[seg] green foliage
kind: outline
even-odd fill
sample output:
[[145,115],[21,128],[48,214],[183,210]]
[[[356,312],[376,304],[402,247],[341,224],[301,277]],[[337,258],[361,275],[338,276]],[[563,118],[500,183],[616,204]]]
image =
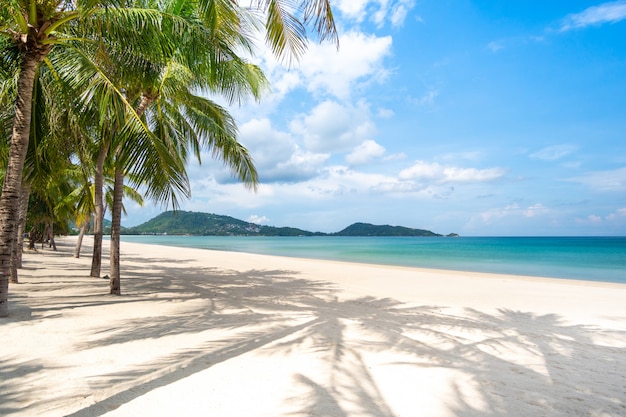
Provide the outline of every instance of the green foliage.
[[415,236],[434,237],[439,235],[427,230],[409,228],[400,226],[380,225],[375,225],[364,223],[356,223],[332,235],[339,236]]
[[280,228],[259,225],[227,216],[206,213],[179,211],[168,211],[141,225],[126,230],[126,234],[158,234],[181,235],[203,235],[226,236],[310,236],[315,234],[301,229],[284,227]]
[[[324,233],[306,231],[298,228],[265,226],[243,221],[232,217],[214,214],[196,212],[176,211],[167,211],[147,222],[133,228],[126,229],[125,234],[150,234],[224,236],[328,236]],[[414,236],[435,237],[440,235],[427,230],[414,229],[398,226],[379,226],[363,223],[356,223],[339,232],[329,236]]]

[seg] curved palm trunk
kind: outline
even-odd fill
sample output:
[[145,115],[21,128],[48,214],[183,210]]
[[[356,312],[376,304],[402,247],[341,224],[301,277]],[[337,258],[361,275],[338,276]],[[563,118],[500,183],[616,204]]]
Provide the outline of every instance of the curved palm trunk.
[[104,164],[108,152],[109,146],[108,142],[104,143],[99,151],[96,163],[94,179],[94,196],[95,200],[94,229],[94,238],[92,262],[90,276],[98,278],[100,277],[102,258],[103,221],[104,213],[103,191],[104,177]]
[[115,168],[115,174],[113,196],[112,223],[111,228],[110,251],[110,294],[117,295],[121,295],[120,259],[120,239],[121,223],[123,190],[124,174],[122,168]]
[[8,317],[8,289],[12,249],[16,242],[19,214],[19,204],[22,186],[22,172],[29,141],[33,88],[37,66],[43,56],[37,53],[31,54],[26,53],[23,58],[18,84],[18,94],[16,102],[14,123],[9,156],[0,202],[0,317]]
[[86,223],[81,226],[77,241],[74,252],[73,257],[75,258],[79,258],[80,256],[80,252],[82,245],[82,243],[86,229],[88,224]]

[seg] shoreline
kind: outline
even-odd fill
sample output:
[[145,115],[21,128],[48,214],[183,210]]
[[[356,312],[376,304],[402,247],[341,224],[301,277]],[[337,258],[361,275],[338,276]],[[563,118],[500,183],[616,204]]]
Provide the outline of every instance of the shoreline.
[[[590,255],[596,252],[593,248],[597,239],[617,240],[625,245],[626,237],[583,237],[587,250],[580,248],[575,239],[558,237],[532,238],[509,237],[505,238],[486,238],[476,237],[443,240],[426,238],[384,237],[323,237],[321,242],[313,238],[222,236],[136,236],[122,236],[123,242],[228,251],[321,260],[330,260],[366,264],[444,270],[523,276],[529,276],[601,282],[612,282],[626,284],[624,256],[626,247],[621,246],[613,248],[612,252]],[[527,241],[533,242],[510,246],[506,241]],[[547,245],[556,249],[546,253],[543,248]],[[492,249],[503,244],[504,250]],[[434,243],[425,245],[426,240]],[[585,259],[583,264],[577,259]],[[451,243],[441,244],[444,240]]]
[[560,282],[572,285],[595,286],[617,288],[626,288],[626,283],[611,281],[603,281],[579,278],[555,277],[534,275],[512,274],[493,272],[472,271],[456,269],[434,268],[406,265],[401,265],[349,260],[319,258],[272,254],[267,254],[244,251],[240,251],[210,248],[189,247],[156,243],[130,242],[122,240],[121,245],[155,246],[168,248],[178,250],[201,251],[207,251],[224,254],[230,256],[251,255],[266,258],[275,258],[289,260],[294,260],[305,263],[309,262],[370,267],[380,269],[405,270],[417,273],[473,276],[478,278],[497,279],[505,278],[533,282]]
[[[59,252],[25,253],[22,284],[10,286],[10,318],[0,321],[6,345],[0,369],[0,415],[11,416],[132,416],[139,415],[300,416],[410,416],[418,414],[433,417],[495,415],[527,416],[598,415],[616,417],[626,414],[626,284],[462,272],[331,261],[122,242],[122,297],[108,296],[108,280],[89,278],[91,238],[86,237],[81,259],[71,258],[73,238],[58,239]],[[108,241],[104,244],[102,276],[108,273]]]

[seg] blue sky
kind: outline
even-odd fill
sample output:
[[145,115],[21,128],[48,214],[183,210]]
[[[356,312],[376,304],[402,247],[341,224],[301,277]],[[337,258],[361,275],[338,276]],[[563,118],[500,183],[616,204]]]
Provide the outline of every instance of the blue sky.
[[[251,151],[262,182],[256,194],[233,181],[227,170],[206,155],[202,165],[189,165],[193,198],[181,204],[181,209],[228,215],[262,224],[297,227],[312,231],[335,232],[357,221],[422,228],[444,234],[455,232],[464,235],[626,235],[626,1],[604,2],[593,1],[341,0],[333,2],[340,33],[340,50],[329,44],[313,44],[297,66],[286,68],[260,47],[256,60],[264,69],[273,86],[260,102],[230,108],[239,125],[241,142]],[[163,208],[149,204],[141,208],[127,201],[128,216],[122,220],[125,226],[137,225],[159,214]]]

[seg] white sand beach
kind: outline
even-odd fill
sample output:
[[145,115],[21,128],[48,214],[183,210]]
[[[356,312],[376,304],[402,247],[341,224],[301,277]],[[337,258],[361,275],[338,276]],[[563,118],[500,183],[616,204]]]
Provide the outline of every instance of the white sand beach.
[[[74,237],[58,239],[59,252],[38,248],[37,253],[26,252],[19,284],[10,285],[10,318],[0,319],[3,347],[0,356],[0,416],[272,416],[416,416],[425,417],[512,416],[626,416],[626,285],[357,264],[122,243],[122,297],[108,295],[108,280],[89,278],[91,241],[88,237],[80,259],[72,258]],[[108,255],[102,273],[108,274]]]

